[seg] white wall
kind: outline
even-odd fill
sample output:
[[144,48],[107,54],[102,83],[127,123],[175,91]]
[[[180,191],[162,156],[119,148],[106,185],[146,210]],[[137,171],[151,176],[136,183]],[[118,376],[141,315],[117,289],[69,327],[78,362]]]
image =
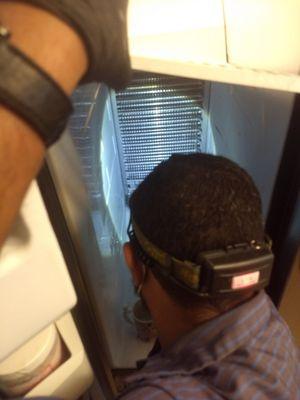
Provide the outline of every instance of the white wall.
[[212,83],[211,87],[210,108],[210,123],[215,141],[217,154],[225,156],[233,160],[248,171],[254,180],[261,194],[265,216],[268,209],[286,135],[293,104],[294,94],[270,90],[217,83]]

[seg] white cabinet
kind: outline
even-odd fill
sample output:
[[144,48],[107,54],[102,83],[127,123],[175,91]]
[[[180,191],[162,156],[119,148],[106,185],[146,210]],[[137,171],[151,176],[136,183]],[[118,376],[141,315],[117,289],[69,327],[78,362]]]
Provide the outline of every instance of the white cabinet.
[[228,83],[275,89],[293,92],[300,92],[300,0],[163,0],[129,0],[129,38],[131,59],[133,68],[148,71]]
[[224,11],[225,15],[228,56],[229,63],[240,67],[271,71],[282,74],[299,74],[300,70],[300,0],[224,0]]
[[167,0],[163,1],[159,0],[131,0],[129,10],[129,27],[130,49],[135,65],[135,58],[143,57],[147,58],[183,62],[195,62],[199,63],[224,64],[226,61],[226,47],[222,4],[221,0],[210,0],[207,8],[207,0]]
[[70,310],[76,304],[76,296],[61,252],[50,222],[36,182],[33,182],[23,202],[20,214],[10,235],[1,250],[0,257],[0,314],[1,320],[0,343],[0,361],[5,359],[12,352],[44,328]]

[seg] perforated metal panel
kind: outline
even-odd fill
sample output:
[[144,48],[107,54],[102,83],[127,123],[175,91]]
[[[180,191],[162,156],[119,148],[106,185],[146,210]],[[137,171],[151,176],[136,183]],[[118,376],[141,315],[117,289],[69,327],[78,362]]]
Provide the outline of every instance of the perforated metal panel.
[[176,153],[189,153],[201,151],[203,123],[204,82],[202,81],[154,74],[136,73],[132,82],[126,89],[116,93],[116,103],[117,115],[120,138],[120,148],[125,186],[125,192],[129,196],[136,187],[152,170],[158,163]]
[[95,83],[81,86],[75,90],[72,96],[72,100],[74,111],[69,120],[68,127],[79,155],[82,167],[83,176],[90,195],[96,197],[101,195],[101,188],[99,180],[99,157],[97,149],[98,137],[98,131],[92,129],[91,122],[94,115],[97,98],[99,94],[100,86]]

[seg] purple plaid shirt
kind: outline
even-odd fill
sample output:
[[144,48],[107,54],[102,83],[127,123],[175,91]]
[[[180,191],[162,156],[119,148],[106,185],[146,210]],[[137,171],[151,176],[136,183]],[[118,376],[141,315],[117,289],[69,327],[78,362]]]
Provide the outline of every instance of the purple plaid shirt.
[[218,317],[203,324],[177,342],[171,348],[149,358],[144,368],[127,379],[129,385],[126,391],[119,397],[123,400],[165,400],[210,399],[285,400],[300,400],[300,378],[299,353],[294,343],[289,329],[268,297],[264,292],[260,292],[256,297],[240,306]]

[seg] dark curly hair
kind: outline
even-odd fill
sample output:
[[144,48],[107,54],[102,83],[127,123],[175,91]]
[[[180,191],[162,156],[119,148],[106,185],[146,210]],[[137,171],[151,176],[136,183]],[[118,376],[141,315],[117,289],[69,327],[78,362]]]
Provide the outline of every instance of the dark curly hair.
[[[223,157],[200,153],[184,155],[173,155],[167,160],[159,164],[136,189],[130,199],[129,204],[132,216],[146,237],[159,248],[181,260],[188,260],[196,263],[198,254],[203,251],[218,249],[233,244],[248,242],[252,240],[263,241],[264,233],[260,196],[256,187],[248,173],[235,163]],[[183,289],[176,287],[153,270],[154,274],[171,296],[183,306],[197,301],[194,295],[185,293]]]

